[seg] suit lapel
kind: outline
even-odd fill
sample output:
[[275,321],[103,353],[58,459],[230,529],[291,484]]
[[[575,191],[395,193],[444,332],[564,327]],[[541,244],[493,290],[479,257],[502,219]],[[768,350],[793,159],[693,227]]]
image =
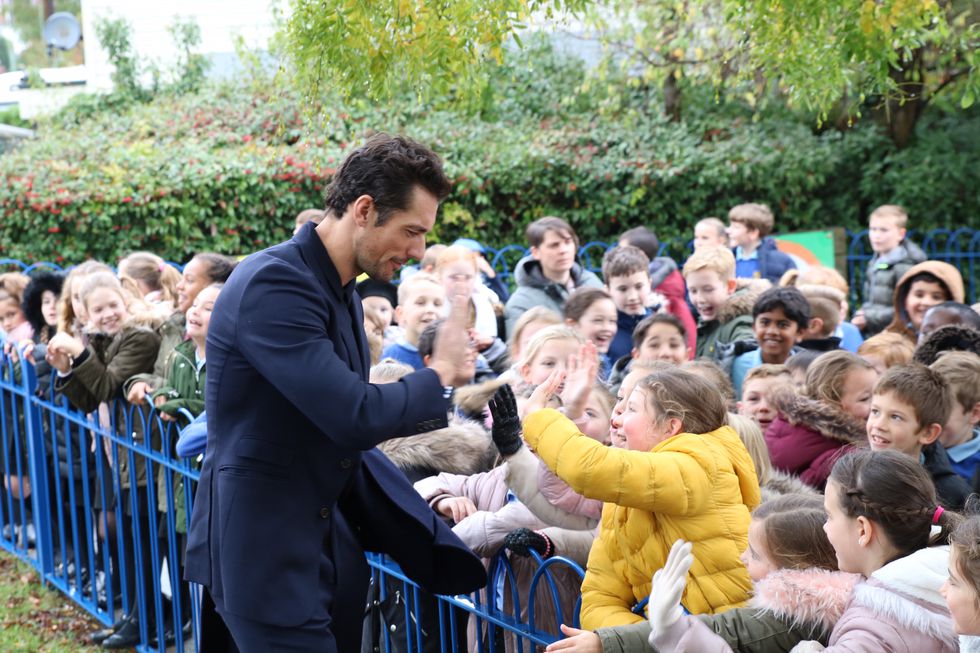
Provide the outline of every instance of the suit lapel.
[[354,290],[354,281],[350,282],[349,289],[341,286],[339,275],[326,250],[315,231],[315,224],[309,223],[294,237],[299,245],[303,257],[316,276],[332,308],[332,318],[337,326],[347,356],[338,351],[350,368],[366,380],[369,366],[368,350],[363,329],[363,318],[359,298]]

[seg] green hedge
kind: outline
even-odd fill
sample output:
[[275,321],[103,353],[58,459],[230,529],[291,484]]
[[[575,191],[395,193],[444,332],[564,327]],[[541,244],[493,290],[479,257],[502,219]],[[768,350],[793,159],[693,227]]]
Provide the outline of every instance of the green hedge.
[[443,209],[435,238],[474,237],[494,245],[523,241],[523,226],[544,214],[567,217],[585,239],[609,239],[624,228],[646,223],[665,238],[689,233],[693,222],[706,215],[723,215],[735,202],[762,201],[773,206],[780,231],[839,226],[860,228],[873,205],[898,201],[909,207],[915,229],[972,224],[980,211],[980,130],[976,112],[924,120],[915,144],[900,152],[871,124],[862,124],[849,131],[816,133],[811,123],[785,113],[757,117],[735,105],[691,109],[682,123],[669,123],[659,115],[653,96],[634,91],[611,103],[611,94],[568,91],[572,65],[546,75],[507,73],[491,109],[476,117],[407,103],[382,107],[332,101],[313,111],[300,111],[296,97],[269,84],[214,87],[194,96],[162,96],[150,104],[133,106],[105,98],[81,98],[54,120],[40,126],[40,138],[0,158],[0,215],[3,221],[0,255],[29,260],[78,261],[90,256],[109,261],[134,248],[148,248],[179,262],[201,249],[244,254],[287,237],[299,210],[322,205],[322,191],[346,151],[373,130],[402,131],[425,141],[443,155],[456,188]]

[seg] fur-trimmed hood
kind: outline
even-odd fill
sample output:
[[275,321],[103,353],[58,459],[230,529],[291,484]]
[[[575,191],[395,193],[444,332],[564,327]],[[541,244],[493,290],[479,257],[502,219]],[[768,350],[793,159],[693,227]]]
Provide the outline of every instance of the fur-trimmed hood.
[[912,266],[902,277],[896,285],[893,297],[894,318],[886,329],[906,336],[915,342],[917,334],[912,327],[905,305],[907,297],[912,285],[911,279],[921,273],[928,273],[938,278],[949,291],[951,302],[964,303],[965,291],[962,275],[956,267],[946,262],[934,260],[928,260]]
[[848,444],[865,442],[867,438],[866,425],[833,405],[801,396],[785,388],[781,388],[770,394],[770,404],[786,421],[795,426],[801,425],[814,431],[826,438]]
[[796,626],[820,626],[827,632],[831,631],[845,610],[860,575],[817,568],[801,570],[783,569],[772,572],[756,583],[753,596],[750,600],[749,605],[760,610],[769,612],[781,620],[785,620]]
[[718,312],[718,321],[723,324],[737,317],[745,315],[751,315],[753,306],[761,294],[773,286],[767,279],[738,279],[735,293],[722,305]]
[[798,477],[773,467],[770,472],[769,479],[760,487],[762,502],[764,503],[769,500],[789,494],[808,494],[816,496],[820,494],[816,489],[804,482]]
[[896,623],[903,629],[915,632],[940,641],[950,649],[956,650],[958,639],[945,601],[939,591],[948,576],[949,546],[937,546],[924,548],[888,564],[874,572],[867,582],[858,584],[855,588],[849,609],[856,607],[871,611],[878,618]]
[[487,471],[493,467],[497,453],[489,433],[477,422],[452,417],[447,428],[407,437],[390,439],[378,445],[378,449],[384,453],[394,465],[403,471],[410,478],[418,479],[444,472],[465,475],[469,475]]
[[31,280],[24,289],[21,306],[26,318],[31,325],[35,334],[40,334],[47,329],[47,336],[53,335],[56,327],[47,327],[41,310],[43,293],[50,290],[56,297],[60,295],[65,276],[63,273],[43,270],[33,273]]

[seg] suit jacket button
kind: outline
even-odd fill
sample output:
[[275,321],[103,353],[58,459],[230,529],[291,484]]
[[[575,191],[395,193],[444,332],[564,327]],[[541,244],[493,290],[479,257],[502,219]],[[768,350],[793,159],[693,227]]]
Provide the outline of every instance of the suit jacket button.
[[352,465],[352,460],[349,458],[343,458],[340,462],[340,466],[344,469],[350,469]]
[[319,514],[321,518],[326,519],[330,516],[330,509],[326,507],[324,507],[320,509]]

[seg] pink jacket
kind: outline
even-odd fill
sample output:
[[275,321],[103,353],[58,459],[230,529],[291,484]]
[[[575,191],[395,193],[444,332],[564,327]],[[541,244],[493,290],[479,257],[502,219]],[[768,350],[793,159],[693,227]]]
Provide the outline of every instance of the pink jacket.
[[[503,545],[504,537],[514,529],[523,527],[541,531],[554,541],[573,542],[572,546],[578,550],[570,557],[567,552],[558,551],[559,555],[575,558],[586,558],[593,536],[590,531],[570,531],[550,527],[532,514],[525,505],[516,500],[508,501],[508,489],[505,481],[506,465],[501,465],[488,472],[467,476],[444,473],[415,482],[415,488],[430,505],[435,506],[436,502],[445,497],[467,497],[476,505],[477,511],[454,526],[453,532],[478,555],[488,559],[497,554]],[[567,566],[557,565],[551,568],[559,594],[564,619],[569,622],[580,593],[580,579]],[[529,585],[538,566],[532,559],[511,555],[510,561],[515,573],[515,581],[521,601],[521,618],[527,621]],[[545,582],[540,582],[536,594],[537,604],[535,622],[536,629],[559,635],[557,614]],[[503,611],[508,614],[514,613],[511,593],[508,588],[504,593]],[[506,651],[516,651],[516,643],[511,637],[506,640]],[[471,622],[469,630],[471,641],[475,641],[475,631]],[[491,603],[494,598],[483,595],[480,600]],[[526,641],[523,649],[529,650]]]
[[[738,608],[715,615],[683,616],[667,631],[651,637],[650,642],[658,651],[702,653],[733,653],[729,643],[733,638],[745,642],[752,642],[757,650],[771,631],[760,618],[764,613],[781,622],[795,626],[810,633],[829,633],[843,614],[859,575],[816,568],[801,570],[776,570],[756,583],[753,596],[747,607]],[[730,635],[726,641],[717,632],[725,632]]]
[[927,653],[955,653],[959,650],[958,642],[946,604],[938,591],[947,578],[949,551],[947,545],[922,549],[888,564],[873,573],[868,580],[856,586],[851,601],[833,631],[826,651],[833,653]]

